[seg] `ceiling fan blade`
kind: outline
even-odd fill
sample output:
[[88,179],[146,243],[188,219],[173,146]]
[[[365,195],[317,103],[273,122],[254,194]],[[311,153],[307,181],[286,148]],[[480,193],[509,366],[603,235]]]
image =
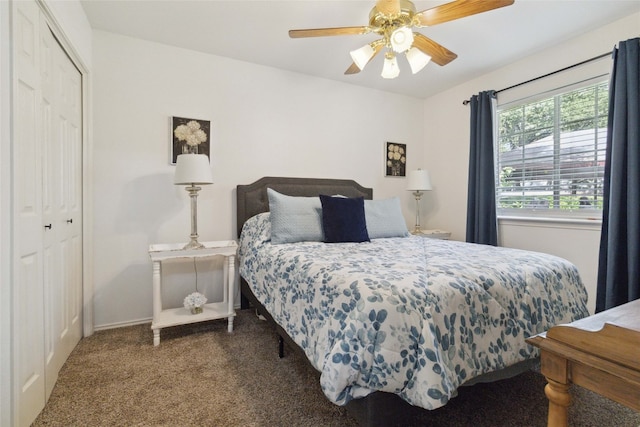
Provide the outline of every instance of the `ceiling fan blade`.
[[432,61],[441,66],[445,65],[457,58],[457,55],[434,41],[419,33],[414,33],[414,39],[413,46],[417,48],[421,51],[430,56]]
[[455,1],[431,8],[420,12],[415,15],[418,19],[420,26],[431,26],[465,17],[514,4],[514,0],[457,0]]
[[369,32],[369,27],[365,26],[360,26],[356,27],[343,27],[329,28],[311,29],[307,29],[289,30],[289,36],[292,38],[319,37],[328,36],[353,35],[358,35],[365,34]]
[[400,4],[400,0],[378,0],[376,4],[376,9],[384,15],[389,16],[393,16],[398,14],[401,10]]
[[[371,56],[367,62],[367,64],[379,53],[384,46],[384,41],[382,39],[372,42],[371,44],[374,51],[373,55]],[[343,73],[346,75],[356,74],[360,72],[362,70],[354,63],[350,64],[352,65]]]
[[353,62],[350,66],[344,73],[346,75],[356,74],[360,72],[361,71],[359,67],[354,63]]

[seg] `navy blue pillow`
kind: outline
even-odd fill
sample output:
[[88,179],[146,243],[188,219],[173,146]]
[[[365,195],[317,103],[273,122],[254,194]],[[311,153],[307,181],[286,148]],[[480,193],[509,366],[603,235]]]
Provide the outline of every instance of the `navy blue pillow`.
[[337,197],[333,197],[325,195],[319,195],[322,206],[322,219],[324,235],[324,241],[327,243],[358,242],[369,242],[370,240],[367,231],[363,197],[353,198]]

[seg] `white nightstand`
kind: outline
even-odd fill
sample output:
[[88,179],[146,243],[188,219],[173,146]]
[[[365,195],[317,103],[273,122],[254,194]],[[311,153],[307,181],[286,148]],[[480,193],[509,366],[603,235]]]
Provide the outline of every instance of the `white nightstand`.
[[451,237],[451,232],[443,230],[435,229],[429,230],[422,230],[419,232],[412,231],[411,234],[416,236],[428,238],[433,238],[438,239],[447,240]]
[[[213,242],[202,242],[206,248],[198,249],[183,249],[184,244],[155,244],[149,246],[149,254],[153,263],[153,319],[151,327],[154,337],[154,347],[160,344],[160,330],[167,327],[222,318],[228,318],[228,333],[233,332],[233,320],[235,315],[233,298],[234,297],[235,260],[238,244],[234,241],[215,241]],[[187,309],[183,307],[163,310],[162,305],[162,281],[161,266],[163,261],[182,258],[194,258],[221,256],[225,257],[223,276],[224,286],[222,302],[207,303],[203,307],[203,313],[193,314]]]

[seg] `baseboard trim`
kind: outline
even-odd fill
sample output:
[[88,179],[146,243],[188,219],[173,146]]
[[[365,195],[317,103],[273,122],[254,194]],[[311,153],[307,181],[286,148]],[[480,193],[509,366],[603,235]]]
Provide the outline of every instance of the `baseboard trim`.
[[152,318],[147,318],[143,319],[120,322],[102,325],[94,325],[94,331],[106,330],[125,327],[138,325],[152,322]]

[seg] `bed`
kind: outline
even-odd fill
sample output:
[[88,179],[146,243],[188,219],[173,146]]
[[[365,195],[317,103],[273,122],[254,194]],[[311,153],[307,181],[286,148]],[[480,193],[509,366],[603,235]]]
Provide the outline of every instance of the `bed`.
[[537,360],[538,351],[524,341],[556,324],[568,323],[588,315],[586,306],[587,294],[576,268],[564,259],[539,253],[403,235],[372,239],[361,243],[326,243],[318,241],[273,244],[271,240],[273,213],[268,211],[272,194],[295,196],[296,200],[321,195],[373,201],[373,191],[349,180],[265,177],[251,184],[237,186],[237,205],[239,244],[239,266],[243,306],[253,305],[273,324],[282,338],[303,352],[313,367],[320,372],[320,384],[325,395],[332,402],[352,408],[361,423],[367,425],[385,425],[385,415],[395,417],[409,406],[431,410],[443,406],[456,395],[458,387],[480,381],[489,381],[517,374]]

